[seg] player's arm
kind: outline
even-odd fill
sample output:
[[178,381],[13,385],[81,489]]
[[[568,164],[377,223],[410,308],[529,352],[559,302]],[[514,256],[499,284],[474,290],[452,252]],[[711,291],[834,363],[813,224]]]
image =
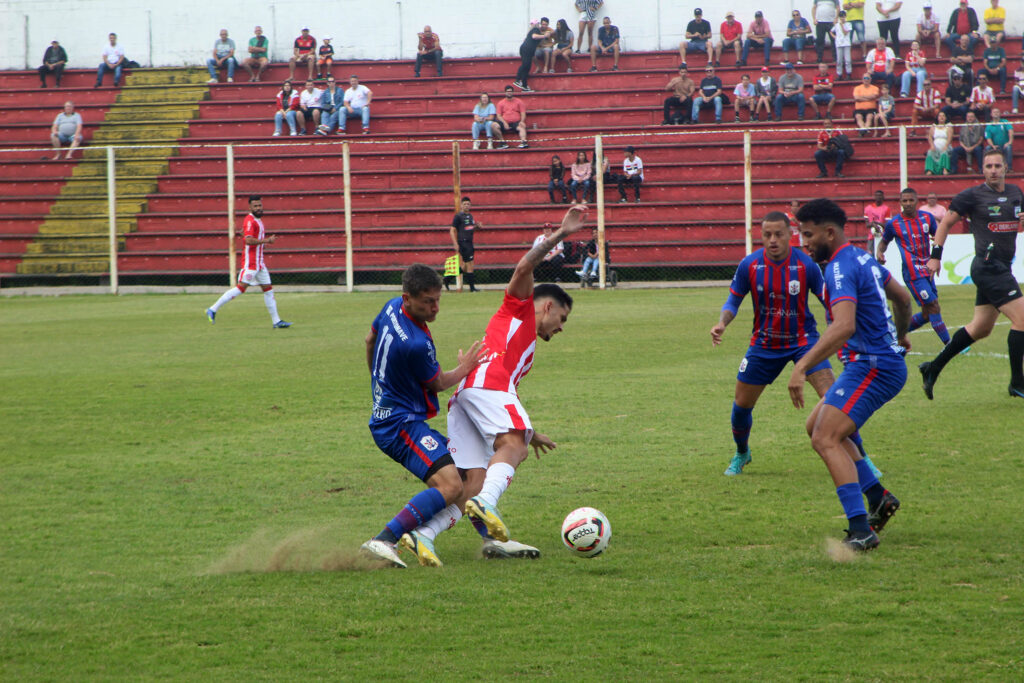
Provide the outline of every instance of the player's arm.
[[250,246],[255,246],[263,244],[270,244],[276,241],[276,235],[271,235],[263,239],[260,239],[254,236],[250,235],[245,235],[245,243]]
[[[476,340],[465,353],[460,349],[458,353],[458,365],[450,371],[438,373],[435,377],[424,385],[429,390],[436,393],[441,392],[457,384],[465,377],[480,363],[484,360],[488,352],[482,340]],[[372,354],[372,347],[368,347],[368,354]]]
[[534,283],[533,273],[535,268],[544,260],[544,256],[557,244],[565,238],[583,228],[586,212],[586,207],[582,205],[573,205],[566,213],[559,228],[554,233],[531,248],[520,260],[509,283],[507,290],[508,294],[518,299],[525,299],[532,295]]
[[721,311],[718,323],[712,327],[710,332],[714,347],[721,343],[725,328],[736,316],[744,297],[749,290],[749,280],[747,276],[749,257],[740,262],[730,286],[729,296]]
[[369,369],[372,376],[374,355],[377,337],[377,332],[372,327],[365,340],[366,346],[366,353],[368,369]]
[[941,269],[941,256],[946,238],[951,227],[961,220],[961,215],[952,209],[949,209],[939,224],[932,241],[931,257],[927,263],[927,269],[935,276]]
[[452,239],[452,243],[456,250],[458,250],[457,237],[457,228],[453,225],[450,229],[450,234]]
[[804,407],[803,392],[807,369],[838,352],[856,330],[856,302],[850,298],[833,304],[831,311],[832,321],[817,342],[795,365],[788,384],[788,389],[794,406],[800,408]]

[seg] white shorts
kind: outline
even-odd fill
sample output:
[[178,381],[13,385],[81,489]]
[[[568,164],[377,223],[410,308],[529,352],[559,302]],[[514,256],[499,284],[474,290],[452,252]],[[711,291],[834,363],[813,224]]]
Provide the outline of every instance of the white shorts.
[[457,467],[463,469],[486,468],[495,452],[493,445],[497,436],[513,430],[525,430],[525,440],[528,445],[534,433],[529,417],[516,396],[510,393],[483,389],[467,388],[459,392],[449,405],[447,421],[448,427],[449,450]]
[[269,272],[265,267],[258,270],[250,270],[244,269],[240,271],[238,279],[239,283],[243,283],[249,286],[255,285],[268,286],[271,282]]

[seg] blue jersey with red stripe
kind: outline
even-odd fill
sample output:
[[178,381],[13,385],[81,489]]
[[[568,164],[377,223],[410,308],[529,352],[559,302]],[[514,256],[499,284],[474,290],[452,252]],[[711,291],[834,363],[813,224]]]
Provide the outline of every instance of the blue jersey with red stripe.
[[730,296],[724,308],[735,314],[744,296],[750,293],[754,311],[754,318],[750,345],[770,350],[786,350],[815,344],[818,338],[815,319],[808,306],[808,295],[812,294],[822,301],[823,279],[819,266],[801,250],[791,249],[788,257],[778,263],[766,256],[764,249],[758,249],[741,261],[730,286]]
[[887,303],[884,288],[893,276],[867,252],[847,242],[833,254],[825,269],[826,307],[830,323],[832,307],[843,301],[853,301],[856,306],[855,320],[856,326],[855,331],[839,352],[839,359],[845,363],[863,360],[868,356],[895,356],[901,359],[905,349],[898,344],[895,326]]
[[913,280],[931,277],[926,265],[930,257],[931,236],[935,234],[937,227],[934,215],[919,209],[914,217],[908,217],[901,213],[886,223],[882,238],[886,242],[896,241],[903,263],[903,280],[908,284]]
[[386,304],[373,322],[372,329],[377,335],[374,351],[372,373],[373,407],[370,422],[371,428],[386,423],[404,422],[429,419],[438,413],[438,398],[436,393],[427,389],[425,385],[439,375],[441,368],[436,359],[436,353],[430,332],[426,325],[419,326],[405,311],[401,297],[396,297]]

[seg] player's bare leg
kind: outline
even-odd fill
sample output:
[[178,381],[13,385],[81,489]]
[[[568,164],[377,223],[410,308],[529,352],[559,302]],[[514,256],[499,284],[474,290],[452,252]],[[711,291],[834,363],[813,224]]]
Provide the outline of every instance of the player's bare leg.
[[517,468],[526,458],[528,453],[524,430],[512,430],[495,437],[493,445],[495,452],[490,461],[480,492],[466,501],[466,513],[470,518],[480,520],[485,524],[490,535],[500,541],[509,541],[508,529],[497,511],[497,502],[511,482]]
[[[862,441],[858,431],[854,431],[847,440],[846,446],[851,458],[855,462],[865,460],[873,475],[878,479],[882,478],[882,473],[874,464],[864,449]],[[824,396],[828,389],[835,381],[835,377],[830,368],[825,368],[807,376],[807,380],[812,386],[820,398]]]

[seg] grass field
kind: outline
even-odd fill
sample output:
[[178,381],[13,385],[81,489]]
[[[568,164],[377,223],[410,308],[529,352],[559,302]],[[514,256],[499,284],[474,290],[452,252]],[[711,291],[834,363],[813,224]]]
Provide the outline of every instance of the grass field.
[[[843,564],[830,559],[825,540],[842,538],[845,520],[824,467],[815,456],[782,380],[766,392],[754,413],[753,462],[740,478],[721,476],[733,452],[728,420],[736,368],[744,350],[751,317],[748,304],[716,350],[708,337],[725,289],[581,292],[565,332],[544,345],[520,392],[537,428],[559,442],[558,450],[524,465],[501,505],[514,537],[542,548],[538,561],[499,562],[478,559],[479,539],[465,521],[437,542],[444,569],[370,570],[354,553],[418,489],[417,482],[375,448],[366,428],[370,399],[362,338],[387,294],[295,294],[282,287],[277,299],[291,330],[272,330],[259,295],[250,294],[224,308],[213,327],[202,316],[210,295],[0,299],[0,680],[499,680],[524,677],[558,680],[1024,680],[1023,403],[1007,397],[1006,325],[947,368],[930,403],[920,391],[914,355],[907,388],[863,429],[865,444],[903,505],[875,552]],[[444,297],[434,334],[445,367],[483,328],[500,301],[498,292]],[[606,512],[615,531],[608,552],[592,560],[573,558],[559,545],[561,517],[582,504]],[[951,332],[971,316],[973,287],[940,292]],[[932,355],[940,346],[931,330],[911,335],[915,352]]]

